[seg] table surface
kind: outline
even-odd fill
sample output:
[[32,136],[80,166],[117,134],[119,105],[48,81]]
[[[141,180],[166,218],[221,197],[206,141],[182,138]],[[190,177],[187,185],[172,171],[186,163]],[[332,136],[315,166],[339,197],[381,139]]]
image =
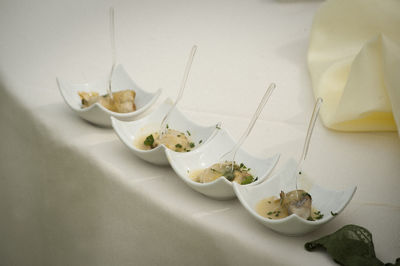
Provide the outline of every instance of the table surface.
[[207,265],[336,265],[324,252],[305,252],[304,243],[332,232],[347,224],[355,224],[367,227],[373,235],[377,257],[386,262],[393,262],[400,254],[400,141],[396,132],[375,133],[345,133],[328,130],[317,122],[304,170],[320,185],[336,189],[357,185],[358,189],[351,202],[341,215],[317,231],[300,237],[283,236],[268,229],[249,216],[237,200],[223,201],[212,200],[190,189],[176,175],[171,168],[151,165],[134,156],[118,139],[113,130],[94,126],[80,119],[67,107],[58,91],[55,78],[59,77],[78,82],[99,79],[109,72],[111,59],[107,9],[113,4],[116,14],[117,59],[140,86],[151,92],[163,87],[163,92],[156,106],[167,97],[175,98],[191,46],[197,44],[198,50],[186,90],[179,107],[188,117],[201,124],[208,125],[221,121],[235,139],[239,139],[269,82],[275,82],[278,86],[243,148],[256,156],[282,155],[275,172],[291,157],[299,158],[314,102],[306,61],[308,42],[313,16],[323,1],[314,0],[295,0],[145,1],[8,1],[0,2],[0,93],[1,97],[0,186],[0,265],[133,265],[164,264],[173,265],[202,264]]

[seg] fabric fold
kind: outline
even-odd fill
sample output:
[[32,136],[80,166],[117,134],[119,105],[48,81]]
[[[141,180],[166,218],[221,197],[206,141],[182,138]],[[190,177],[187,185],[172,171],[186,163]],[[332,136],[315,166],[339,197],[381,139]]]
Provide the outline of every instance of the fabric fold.
[[329,0],[322,5],[315,16],[312,29],[308,54],[308,63],[315,96],[324,98],[324,105],[321,110],[321,117],[324,124],[331,129],[347,131],[395,131],[400,125],[400,1],[386,0]]

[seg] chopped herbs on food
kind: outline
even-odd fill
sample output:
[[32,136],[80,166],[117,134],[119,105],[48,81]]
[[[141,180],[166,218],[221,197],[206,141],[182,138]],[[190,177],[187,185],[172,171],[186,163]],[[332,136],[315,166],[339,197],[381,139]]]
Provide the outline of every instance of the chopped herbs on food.
[[[226,161],[222,163],[216,163],[201,172],[203,173],[198,175],[192,179],[200,183],[206,183],[211,182],[221,177],[225,178],[229,181],[233,182],[237,182],[239,184],[244,185],[249,184],[259,179],[258,177],[254,178],[249,172],[247,167],[245,167],[243,163],[239,165],[239,164],[233,161]],[[191,148],[195,147],[195,143],[189,143]]]
[[268,215],[272,215],[274,213],[272,212],[271,211],[266,214]]
[[189,144],[191,148],[194,148],[195,147],[195,143],[191,142]]
[[191,137],[191,134],[187,129],[186,131],[189,137],[190,135]]
[[337,213],[330,211],[332,212],[330,212],[332,216],[335,216],[339,214]]
[[318,211],[313,213],[317,216],[314,218],[318,220],[323,218],[324,217],[324,213],[323,215],[320,211]]
[[154,138],[152,134],[148,136],[147,136],[144,142],[144,145],[148,146],[153,147],[154,142]]
[[199,143],[200,144],[204,141],[202,140],[200,140]]
[[234,172],[230,171],[228,171],[224,173],[224,175],[229,181],[233,181],[235,177]]
[[169,125],[167,123],[166,128],[169,129]]
[[245,178],[241,183],[241,185],[244,185],[249,184],[255,181],[253,177],[254,176],[249,175],[245,177]]
[[182,148],[182,145],[178,143],[178,144],[175,145],[175,147],[179,149],[180,148]]

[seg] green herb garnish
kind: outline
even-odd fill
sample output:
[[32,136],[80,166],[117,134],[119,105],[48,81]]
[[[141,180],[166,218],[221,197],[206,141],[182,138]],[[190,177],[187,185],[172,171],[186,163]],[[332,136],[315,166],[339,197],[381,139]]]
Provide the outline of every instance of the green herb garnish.
[[154,138],[152,134],[148,136],[147,136],[144,142],[144,145],[147,146],[153,147],[154,142]]
[[266,214],[268,215],[272,215],[274,213],[272,212],[271,211]]
[[186,131],[189,137],[190,135],[191,137],[191,134],[187,129]]
[[175,145],[175,147],[179,149],[180,148],[182,148],[182,145],[178,143],[178,144]]
[[191,142],[189,144],[191,148],[194,148],[195,147],[195,143]]
[[330,211],[332,212],[330,212],[332,216],[335,216],[339,214],[337,213]]
[[200,144],[204,141],[202,140],[200,140],[199,143]]
[[323,218],[324,217],[324,213],[323,215],[320,211],[314,212],[315,213],[313,214],[318,215],[314,218],[318,220]]
[[233,181],[235,176],[233,172],[232,171],[228,171],[224,173],[223,176],[225,176],[229,181]]
[[253,177],[253,176],[250,175],[246,177],[241,183],[241,185],[244,185],[249,184],[255,181]]

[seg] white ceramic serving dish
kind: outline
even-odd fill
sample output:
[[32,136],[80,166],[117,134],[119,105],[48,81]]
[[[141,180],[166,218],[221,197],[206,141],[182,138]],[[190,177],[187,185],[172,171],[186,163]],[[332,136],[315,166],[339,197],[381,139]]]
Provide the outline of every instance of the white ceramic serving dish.
[[[205,145],[194,151],[187,154],[181,154],[168,150],[166,153],[168,159],[173,169],[182,180],[193,189],[209,197],[220,200],[225,200],[235,198],[232,182],[228,181],[225,177],[221,177],[210,183],[200,183],[193,181],[189,176],[189,172],[206,168],[218,162],[220,157],[233,148],[235,142],[225,129],[220,129],[220,132],[210,141]],[[243,163],[249,168],[251,168],[251,172],[254,177],[258,177],[258,180],[248,185],[243,185],[243,187],[249,187],[264,181],[277,163],[279,159],[279,155],[278,154],[268,158],[258,158],[246,153],[243,149],[239,149],[235,159],[238,164]]]
[[112,78],[112,84],[113,92],[129,89],[133,89],[136,93],[135,103],[137,108],[136,111],[128,113],[119,113],[111,111],[107,109],[98,103],[86,108],[81,108],[81,100],[78,94],[79,91],[83,91],[88,92],[93,91],[97,92],[101,95],[107,94],[108,77],[101,81],[79,84],[74,84],[57,77],[57,81],[60,92],[68,106],[82,118],[90,122],[98,125],[107,127],[111,126],[110,117],[114,117],[120,120],[130,121],[153,105],[161,93],[161,89],[160,89],[153,93],[148,92],[142,89],[133,81],[125,70],[122,65],[118,65],[115,69]]
[[[136,147],[134,143],[143,137],[158,131],[162,120],[171,107],[173,102],[168,97],[159,108],[147,116],[137,121],[127,122],[112,118],[112,125],[116,133],[123,143],[137,156],[151,163],[159,165],[167,165],[168,161],[165,154],[165,150],[169,150],[165,145],[161,145],[151,150],[143,150]],[[211,137],[219,131],[215,128],[220,126],[220,122],[216,125],[205,127],[196,124],[183,115],[179,109],[175,107],[172,111],[167,121],[168,127],[185,133],[189,131],[191,135],[189,139],[197,145],[194,150],[185,154],[191,153],[206,143]],[[199,143],[201,139],[201,145]]]
[[295,160],[291,158],[280,171],[265,182],[255,186],[244,186],[234,185],[234,190],[236,195],[241,203],[250,214],[263,224],[273,230],[286,235],[299,235],[308,233],[315,230],[335,218],[345,208],[352,198],[356,190],[356,186],[340,191],[330,190],[314,184],[303,171],[298,182],[298,188],[306,191],[312,196],[312,206],[318,210],[324,215],[322,219],[314,221],[310,221],[303,219],[298,216],[293,214],[285,218],[277,220],[268,219],[260,215],[256,212],[256,204],[263,199],[273,196],[279,197],[280,191],[288,192],[295,189],[296,183],[294,174],[297,164]]

